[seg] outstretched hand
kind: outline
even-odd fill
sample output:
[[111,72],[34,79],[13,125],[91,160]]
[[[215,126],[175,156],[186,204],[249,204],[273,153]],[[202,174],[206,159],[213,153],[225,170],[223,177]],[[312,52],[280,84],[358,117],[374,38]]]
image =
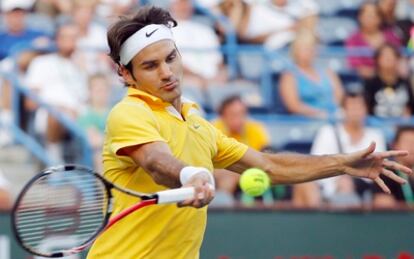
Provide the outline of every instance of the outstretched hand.
[[380,176],[381,174],[401,184],[405,184],[406,180],[395,174],[393,171],[399,171],[408,175],[413,175],[413,170],[396,162],[388,159],[392,157],[399,157],[408,155],[408,151],[398,150],[394,150],[382,152],[375,152],[375,142],[373,142],[366,149],[356,152],[344,155],[344,167],[343,172],[353,176],[371,179],[377,183],[384,192],[389,193],[391,192]]

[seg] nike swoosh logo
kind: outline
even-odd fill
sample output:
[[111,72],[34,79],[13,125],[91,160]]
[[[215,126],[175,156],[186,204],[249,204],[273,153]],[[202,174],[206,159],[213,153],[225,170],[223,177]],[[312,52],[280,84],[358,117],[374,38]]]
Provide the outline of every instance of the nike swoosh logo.
[[149,33],[147,31],[145,35],[147,36],[145,37],[149,37],[158,30],[158,28]]

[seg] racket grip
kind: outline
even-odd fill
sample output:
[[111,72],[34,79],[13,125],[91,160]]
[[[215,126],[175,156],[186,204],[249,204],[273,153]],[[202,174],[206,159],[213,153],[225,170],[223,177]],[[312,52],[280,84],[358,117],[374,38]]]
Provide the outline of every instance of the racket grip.
[[158,198],[158,204],[170,203],[174,203],[183,201],[194,197],[194,193],[195,191],[193,187],[187,187],[183,188],[179,188],[170,190],[168,190],[157,192]]

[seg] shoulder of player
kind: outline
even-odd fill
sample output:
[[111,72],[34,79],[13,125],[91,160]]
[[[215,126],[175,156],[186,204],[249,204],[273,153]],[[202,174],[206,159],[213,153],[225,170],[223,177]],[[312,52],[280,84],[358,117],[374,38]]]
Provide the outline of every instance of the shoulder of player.
[[153,112],[149,106],[144,101],[138,100],[131,100],[127,97],[124,98],[124,99],[119,102],[113,107],[109,113],[108,118],[110,118],[108,119],[121,117],[126,115],[129,116],[133,116],[137,115],[142,116],[148,115],[149,116],[153,116]]

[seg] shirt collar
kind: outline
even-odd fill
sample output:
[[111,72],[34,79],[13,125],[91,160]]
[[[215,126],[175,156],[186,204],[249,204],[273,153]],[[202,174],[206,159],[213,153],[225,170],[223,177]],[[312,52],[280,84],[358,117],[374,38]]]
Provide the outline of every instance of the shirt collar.
[[[164,107],[167,112],[172,115],[182,120],[181,116],[171,104],[167,102],[165,102],[161,99],[144,91],[131,87],[129,87],[127,93],[128,96],[132,97],[136,97],[142,100],[152,107]],[[199,106],[194,102],[189,99],[182,96],[181,98],[182,108],[182,114],[186,117],[195,113],[198,114],[200,113]]]

